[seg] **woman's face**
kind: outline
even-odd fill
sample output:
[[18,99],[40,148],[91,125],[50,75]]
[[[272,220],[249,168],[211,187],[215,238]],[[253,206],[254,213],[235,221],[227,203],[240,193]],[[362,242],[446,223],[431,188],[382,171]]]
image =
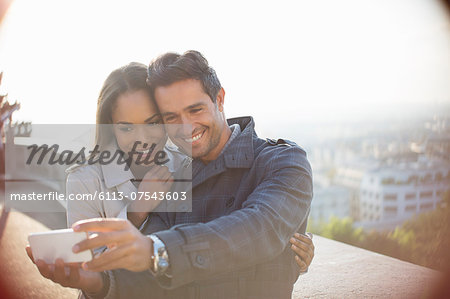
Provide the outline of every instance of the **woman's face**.
[[119,96],[113,109],[112,116],[115,137],[119,148],[126,153],[131,152],[136,141],[140,142],[133,153],[133,160],[135,160],[140,152],[142,154],[140,160],[142,161],[148,157],[149,151],[153,144],[157,144],[152,153],[153,157],[158,150],[163,148],[166,142],[166,134],[162,122],[161,117],[154,103],[150,98],[146,91],[141,90],[126,93]]

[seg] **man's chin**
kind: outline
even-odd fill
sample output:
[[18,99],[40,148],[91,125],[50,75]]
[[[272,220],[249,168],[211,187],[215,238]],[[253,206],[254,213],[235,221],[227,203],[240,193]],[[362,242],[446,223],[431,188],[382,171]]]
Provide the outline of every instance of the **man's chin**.
[[207,149],[199,150],[195,150],[193,149],[191,156],[194,159],[202,159],[206,157],[207,157],[210,152],[211,151]]
[[203,157],[205,155],[201,153],[198,153],[192,152],[190,156],[194,159],[199,159]]
[[205,156],[210,152],[206,149],[200,144],[192,146],[192,144],[190,143],[186,143],[183,139],[183,141],[174,142],[177,147],[185,154],[190,157],[194,159],[200,159]]

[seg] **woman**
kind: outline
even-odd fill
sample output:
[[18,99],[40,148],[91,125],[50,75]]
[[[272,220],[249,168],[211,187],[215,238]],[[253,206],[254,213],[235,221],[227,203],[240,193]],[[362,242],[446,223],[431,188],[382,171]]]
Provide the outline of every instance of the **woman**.
[[[106,80],[99,96],[97,111],[97,128],[96,140],[100,150],[115,150],[120,149],[131,161],[129,169],[125,170],[123,166],[116,163],[75,166],[68,170],[67,189],[67,194],[94,194],[100,192],[104,194],[121,194],[126,200],[106,201],[97,200],[91,201],[68,201],[68,226],[81,219],[104,217],[118,217],[127,219],[136,227],[142,229],[145,225],[150,211],[157,206],[158,201],[145,201],[146,206],[133,207],[134,202],[129,204],[126,198],[140,191],[169,190],[171,185],[171,173],[176,171],[177,165],[181,165],[185,157],[175,149],[165,146],[167,139],[163,127],[157,125],[162,123],[157,107],[152,100],[146,83],[147,69],[145,65],[137,63],[131,63],[112,72]],[[73,266],[68,274],[64,273],[64,264],[62,260],[58,260],[53,271],[41,260],[36,263],[42,275],[64,286],[79,288],[90,293],[94,293],[98,291],[91,282],[100,279],[99,273],[86,271]],[[295,261],[302,271],[306,271],[312,259],[314,248],[310,238],[296,234],[291,240],[292,248],[296,254]],[[164,166],[150,165],[139,165],[138,158],[148,154],[151,161],[157,151],[163,147],[167,153],[170,161]],[[153,231],[167,229],[163,221],[151,221]],[[155,150],[150,152],[144,144],[155,144]],[[157,178],[161,182],[153,182]],[[136,148],[136,141],[140,142]],[[28,248],[29,255],[31,259],[31,253]],[[145,130],[143,126],[150,127]]]
[[[173,148],[165,146],[167,139],[157,107],[150,97],[149,91],[145,81],[146,75],[146,66],[138,63],[131,63],[112,72],[106,80],[99,95],[97,111],[97,119],[96,144],[99,148],[99,152],[115,153],[119,148],[131,160],[129,164],[123,165],[115,161],[108,163],[97,163],[90,165],[75,166],[68,169],[68,175],[66,187],[66,194],[100,194],[104,197],[116,197],[123,200],[111,200],[106,202],[101,200],[77,201],[68,201],[68,223],[69,227],[78,220],[102,217],[109,218],[113,217],[128,218],[135,226],[140,227],[149,213],[160,202],[153,200],[141,201],[135,200],[132,204],[145,203],[145,207],[133,207],[134,213],[126,213],[130,208],[128,199],[135,199],[145,190],[168,191],[170,184],[171,173],[175,172],[177,166],[181,164],[185,156]],[[167,156],[168,163],[164,166],[159,166],[152,163],[135,163],[138,161],[153,161],[155,154],[163,149]],[[161,183],[150,182],[150,177],[156,177],[165,181]],[[145,176],[145,183],[140,183]]]

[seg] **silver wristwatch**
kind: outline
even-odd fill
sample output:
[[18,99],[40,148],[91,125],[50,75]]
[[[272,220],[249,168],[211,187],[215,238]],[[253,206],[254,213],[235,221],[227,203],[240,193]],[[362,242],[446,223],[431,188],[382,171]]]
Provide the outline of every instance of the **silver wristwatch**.
[[150,272],[154,275],[159,276],[165,273],[169,267],[169,259],[167,251],[164,244],[156,235],[152,234],[148,236],[148,237],[152,239],[153,243],[153,251],[152,262],[153,270],[151,266],[150,268]]

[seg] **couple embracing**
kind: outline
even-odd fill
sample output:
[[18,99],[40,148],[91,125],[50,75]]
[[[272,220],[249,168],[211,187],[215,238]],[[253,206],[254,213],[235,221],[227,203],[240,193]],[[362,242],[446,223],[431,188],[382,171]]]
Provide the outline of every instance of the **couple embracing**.
[[[149,67],[138,63],[131,63],[112,72],[106,80],[100,93],[97,109],[97,125],[112,124],[111,139],[97,130],[96,142],[105,148],[115,147],[126,153],[131,162],[128,169],[114,164],[77,165],[69,169],[66,188],[68,194],[82,194],[100,192],[125,195],[136,194],[175,192],[174,179],[188,165],[192,172],[191,189],[192,206],[190,210],[163,211],[160,201],[96,201],[68,202],[68,224],[76,231],[96,232],[87,239],[74,246],[73,251],[93,250],[98,253],[93,260],[80,265],[65,265],[63,260],[56,260],[54,268],[40,260],[34,262],[43,276],[65,286],[80,289],[87,298],[291,298],[293,286],[300,273],[306,271],[313,257],[315,247],[305,232],[312,196],[312,172],[303,149],[288,140],[260,139],[255,132],[252,117],[225,119],[224,108],[225,93],[215,72],[198,51],[188,51],[183,54],[167,53],[154,60]],[[163,151],[166,155],[166,164],[136,163],[144,157],[155,160],[155,155]],[[148,134],[140,132],[142,126],[148,127]],[[138,134],[144,142],[136,142]],[[27,248],[31,260],[31,251]]]

